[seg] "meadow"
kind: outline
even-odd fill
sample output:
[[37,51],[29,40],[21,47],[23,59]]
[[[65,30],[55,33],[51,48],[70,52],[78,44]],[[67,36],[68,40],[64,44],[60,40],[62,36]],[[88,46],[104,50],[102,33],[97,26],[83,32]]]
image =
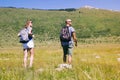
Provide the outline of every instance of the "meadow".
[[[73,64],[73,68],[71,69],[64,69],[60,71],[57,71],[56,69],[59,64],[63,63],[62,60],[62,49],[59,43],[57,42],[52,43],[48,42],[48,43],[41,44],[36,46],[35,49],[34,64],[32,68],[26,68],[26,70],[23,66],[23,56],[22,47],[6,48],[1,48],[0,51],[0,80],[120,80],[120,68],[119,70],[120,65],[120,61],[116,60],[119,58],[120,58],[120,46],[119,44],[111,43],[106,43],[88,44],[83,44],[79,43],[78,46],[79,47],[74,47],[73,61],[72,66]],[[29,58],[28,59],[29,61]]]
[[[120,12],[113,11],[100,9],[89,9],[83,8],[77,9],[74,11],[68,12],[70,11],[60,11],[52,10],[54,11],[44,10],[20,9],[14,8],[13,8],[0,8],[0,62],[0,80],[120,80],[120,59],[119,61],[120,55],[120,22]],[[68,18],[72,19],[73,27],[75,28],[78,40],[78,47],[74,47],[73,61],[72,66],[73,64],[73,69],[66,69],[59,71],[56,70],[59,64],[63,64],[62,59],[63,54],[61,46],[59,40],[59,32],[62,26],[66,25],[65,24],[64,21]],[[34,40],[35,42],[35,49],[34,64],[32,68],[28,68],[26,70],[23,66],[23,53],[21,44],[19,43],[19,39],[17,35],[21,28],[22,29],[25,24],[26,19],[31,19],[33,22],[33,32],[35,36]]]

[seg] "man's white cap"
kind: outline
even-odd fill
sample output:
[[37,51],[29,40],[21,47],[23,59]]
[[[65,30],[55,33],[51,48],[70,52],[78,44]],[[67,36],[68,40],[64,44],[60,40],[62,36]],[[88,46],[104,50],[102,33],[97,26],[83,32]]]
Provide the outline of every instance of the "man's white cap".
[[66,21],[73,21],[70,19],[66,19]]

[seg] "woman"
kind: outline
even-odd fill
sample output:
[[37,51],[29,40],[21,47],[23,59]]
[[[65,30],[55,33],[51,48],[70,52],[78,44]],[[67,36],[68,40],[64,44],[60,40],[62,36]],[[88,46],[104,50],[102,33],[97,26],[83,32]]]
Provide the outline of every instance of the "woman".
[[[34,53],[34,45],[33,38],[34,36],[32,32],[32,22],[33,21],[30,20],[26,21],[25,28],[28,33],[29,41],[25,43],[22,43],[23,45],[24,59],[24,65],[25,69],[27,66],[27,62],[28,52],[30,53],[30,60],[29,67],[32,67],[33,63]],[[21,36],[19,32],[18,36]]]

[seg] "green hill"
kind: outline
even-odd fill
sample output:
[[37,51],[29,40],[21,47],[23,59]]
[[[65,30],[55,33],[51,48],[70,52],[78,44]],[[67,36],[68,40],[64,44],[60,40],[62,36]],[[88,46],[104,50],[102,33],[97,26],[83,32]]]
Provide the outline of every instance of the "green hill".
[[69,11],[55,11],[39,10],[25,9],[7,8],[0,8],[0,37],[1,35],[0,42],[0,46],[9,45],[15,46],[18,44],[19,40],[18,36],[17,38],[17,33],[18,33],[20,29],[22,29],[25,24],[25,22],[27,19],[31,19],[33,22],[33,27],[34,33],[36,38],[35,39],[36,42],[54,40],[58,40],[59,38],[59,32],[61,28],[64,24],[64,22],[67,18],[71,18],[73,23],[73,26],[76,30],[78,39],[85,38],[101,37],[118,36],[120,35],[120,12],[115,12],[107,10],[93,9],[80,8],[75,11],[67,12]]

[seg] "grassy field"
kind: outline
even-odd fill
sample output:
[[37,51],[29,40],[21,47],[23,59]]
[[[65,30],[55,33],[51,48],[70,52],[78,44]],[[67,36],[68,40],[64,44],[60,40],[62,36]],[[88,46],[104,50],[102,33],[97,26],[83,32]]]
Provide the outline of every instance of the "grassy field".
[[[115,11],[90,9],[81,8],[71,12],[65,11],[56,11],[36,10],[26,9],[6,8],[0,8],[0,37],[1,35],[0,42],[0,80],[120,80],[120,61],[118,61],[118,57],[120,60],[120,30],[120,13]],[[64,21],[68,18],[72,19],[73,25],[74,29],[75,28],[79,44],[79,46],[74,48],[73,60],[72,66],[73,64],[73,69],[65,69],[61,71],[56,71],[57,66],[62,63],[62,48],[60,47],[59,38],[59,32],[61,28],[64,24]],[[35,49],[34,64],[32,68],[28,68],[28,69],[23,68],[23,53],[21,45],[19,42],[19,37],[18,39],[17,35],[20,29],[24,26],[25,22],[27,19],[31,19],[33,22],[33,32],[35,35]]]
[[62,63],[62,48],[61,48],[59,43],[57,43],[53,45],[52,46],[50,42],[49,44],[42,44],[35,47],[34,65],[33,68],[27,69],[23,68],[22,64],[23,58],[22,47],[10,48],[0,48],[0,80],[120,80],[120,62],[116,59],[119,58],[120,58],[120,45],[118,44],[105,43],[103,44],[79,44],[77,48],[76,46],[74,49],[73,60],[73,68],[71,69],[65,69],[61,71],[56,71],[55,68],[57,68],[58,65]]

